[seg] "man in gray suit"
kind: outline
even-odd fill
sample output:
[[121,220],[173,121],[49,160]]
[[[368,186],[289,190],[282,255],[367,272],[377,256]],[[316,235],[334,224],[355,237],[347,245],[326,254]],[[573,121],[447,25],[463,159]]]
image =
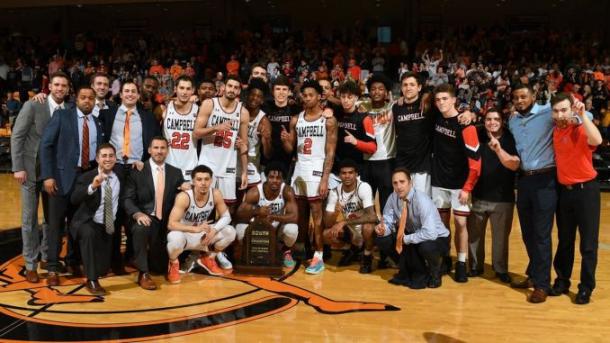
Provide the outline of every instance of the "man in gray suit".
[[[39,196],[42,186],[39,170],[40,166],[38,152],[43,131],[55,110],[65,108],[64,100],[69,90],[69,78],[64,72],[58,72],[51,75],[49,84],[50,96],[42,103],[31,101],[26,102],[17,116],[11,138],[12,171],[14,172],[14,177],[21,186],[23,255],[25,262],[27,281],[34,283],[40,282],[37,271],[40,248],[40,238],[37,226],[38,220],[37,213]],[[43,193],[43,208],[45,219],[47,219],[46,195]]]

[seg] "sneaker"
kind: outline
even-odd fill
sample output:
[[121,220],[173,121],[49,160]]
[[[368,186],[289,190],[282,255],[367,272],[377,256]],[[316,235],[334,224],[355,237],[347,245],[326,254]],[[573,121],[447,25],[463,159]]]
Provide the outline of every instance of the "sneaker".
[[169,283],[174,284],[180,283],[180,275],[179,268],[180,270],[180,265],[178,259],[174,262],[169,261],[168,266],[167,279]]
[[227,272],[232,270],[233,269],[233,265],[224,252],[220,252],[216,254],[216,259],[220,268],[224,270],[226,274]]
[[365,255],[362,257],[362,261],[360,266],[359,273],[363,274],[367,274],[372,272],[372,255]]
[[466,264],[467,263],[459,261],[455,263],[455,281],[459,283],[464,283],[468,281],[468,279],[466,269]]
[[197,259],[199,259],[200,255],[201,254],[197,251],[192,251],[181,266],[180,271],[180,273],[185,274],[190,272],[194,269],[197,264]]
[[352,249],[351,247],[346,250],[344,250],[342,256],[338,262],[338,266],[349,266],[351,263],[355,258],[357,254],[357,252],[353,247]]
[[311,262],[309,266],[310,267],[307,267],[305,272],[308,274],[320,274],[325,268],[323,260],[318,258],[314,257]]
[[293,268],[296,264],[295,260],[293,258],[290,250],[286,250],[284,253],[283,258],[283,263],[284,267],[291,268]]
[[201,257],[197,260],[197,264],[203,268],[211,275],[217,276],[221,276],[225,274],[221,268],[220,268],[216,262],[216,258],[212,257],[210,257],[206,255]]

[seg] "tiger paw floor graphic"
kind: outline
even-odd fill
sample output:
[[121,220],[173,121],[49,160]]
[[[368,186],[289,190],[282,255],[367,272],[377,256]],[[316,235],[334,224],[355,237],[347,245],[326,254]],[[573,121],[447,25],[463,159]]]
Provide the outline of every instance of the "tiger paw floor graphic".
[[135,275],[109,277],[101,280],[102,285],[111,293],[106,297],[91,296],[84,290],[82,278],[62,278],[62,286],[54,287],[47,286],[44,279],[35,284],[25,281],[23,258],[19,255],[0,266],[0,342],[23,341],[119,341],[123,342],[152,340],[190,335],[249,322],[284,312],[298,305],[309,306],[322,315],[372,311],[399,311],[397,307],[382,303],[333,300],[304,288],[286,282],[299,268],[299,264],[281,279],[235,275],[216,277],[197,275],[183,276],[183,282],[179,285],[161,284],[161,290],[153,292],[141,290],[134,282]]

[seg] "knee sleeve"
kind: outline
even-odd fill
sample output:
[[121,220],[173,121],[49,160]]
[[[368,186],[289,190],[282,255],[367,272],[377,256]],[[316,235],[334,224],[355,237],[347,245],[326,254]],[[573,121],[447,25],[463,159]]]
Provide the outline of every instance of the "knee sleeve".
[[288,247],[292,247],[296,241],[298,236],[298,225],[293,223],[288,223],[283,225],[282,230],[282,237],[284,244]]
[[183,251],[186,245],[186,238],[183,232],[177,231],[170,231],[167,236],[167,250],[169,254],[175,253],[179,253]]
[[239,223],[241,224],[237,224],[235,228],[237,240],[241,242],[243,239],[245,235],[245,232],[249,224],[243,223]]
[[226,225],[221,231],[217,233],[218,239],[215,243],[214,241],[214,246],[215,250],[220,251],[222,251],[227,247],[235,240],[236,236],[236,231],[234,227],[229,225]]

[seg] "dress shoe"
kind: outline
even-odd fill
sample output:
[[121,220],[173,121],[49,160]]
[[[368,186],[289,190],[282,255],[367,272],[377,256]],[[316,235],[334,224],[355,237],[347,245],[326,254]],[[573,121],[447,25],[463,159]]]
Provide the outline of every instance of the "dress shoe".
[[85,284],[86,289],[92,294],[98,296],[102,296],[107,295],[107,293],[105,289],[101,286],[97,280],[87,280]]
[[520,281],[513,281],[510,286],[513,288],[522,289],[533,288],[533,282],[528,278],[525,279]]
[[473,269],[471,269],[468,273],[468,277],[476,277],[481,276],[484,272],[483,270]]
[[47,285],[50,286],[58,286],[60,285],[60,281],[59,274],[56,272],[49,272],[47,278]]
[[430,288],[437,288],[441,286],[442,285],[442,281],[441,277],[433,277],[431,276],[428,281],[427,287]]
[[559,296],[563,294],[568,294],[569,292],[569,287],[562,286],[557,284],[555,284],[551,289],[548,295],[551,296]]
[[527,300],[531,303],[541,303],[546,301],[547,296],[547,292],[540,288],[535,288],[533,292]]
[[441,270],[443,274],[448,274],[451,272],[452,268],[452,260],[450,256],[444,256],[443,259]]
[[466,270],[466,264],[467,263],[459,261],[455,263],[455,281],[459,283],[464,283],[468,281]]
[[576,296],[574,301],[576,305],[577,304],[581,305],[588,304],[590,301],[591,292],[586,290],[579,290],[579,291]]
[[508,273],[497,273],[496,271],[496,276],[501,282],[506,283],[511,283],[512,279]]
[[409,280],[400,276],[396,275],[398,276],[395,276],[389,280],[388,281],[390,284],[397,285],[407,286],[409,284]]
[[83,277],[82,269],[81,269],[80,265],[70,265],[72,266],[67,266],[66,271],[74,277]]
[[150,276],[150,274],[148,273],[144,273],[140,272],[138,278],[138,283],[140,287],[146,290],[156,290],[157,286]]
[[31,283],[38,283],[39,281],[39,276],[36,270],[27,270],[26,273],[26,280]]
[[338,262],[338,266],[348,266],[352,263],[351,262],[355,260],[358,253],[358,251],[352,248],[343,251],[342,256]]

